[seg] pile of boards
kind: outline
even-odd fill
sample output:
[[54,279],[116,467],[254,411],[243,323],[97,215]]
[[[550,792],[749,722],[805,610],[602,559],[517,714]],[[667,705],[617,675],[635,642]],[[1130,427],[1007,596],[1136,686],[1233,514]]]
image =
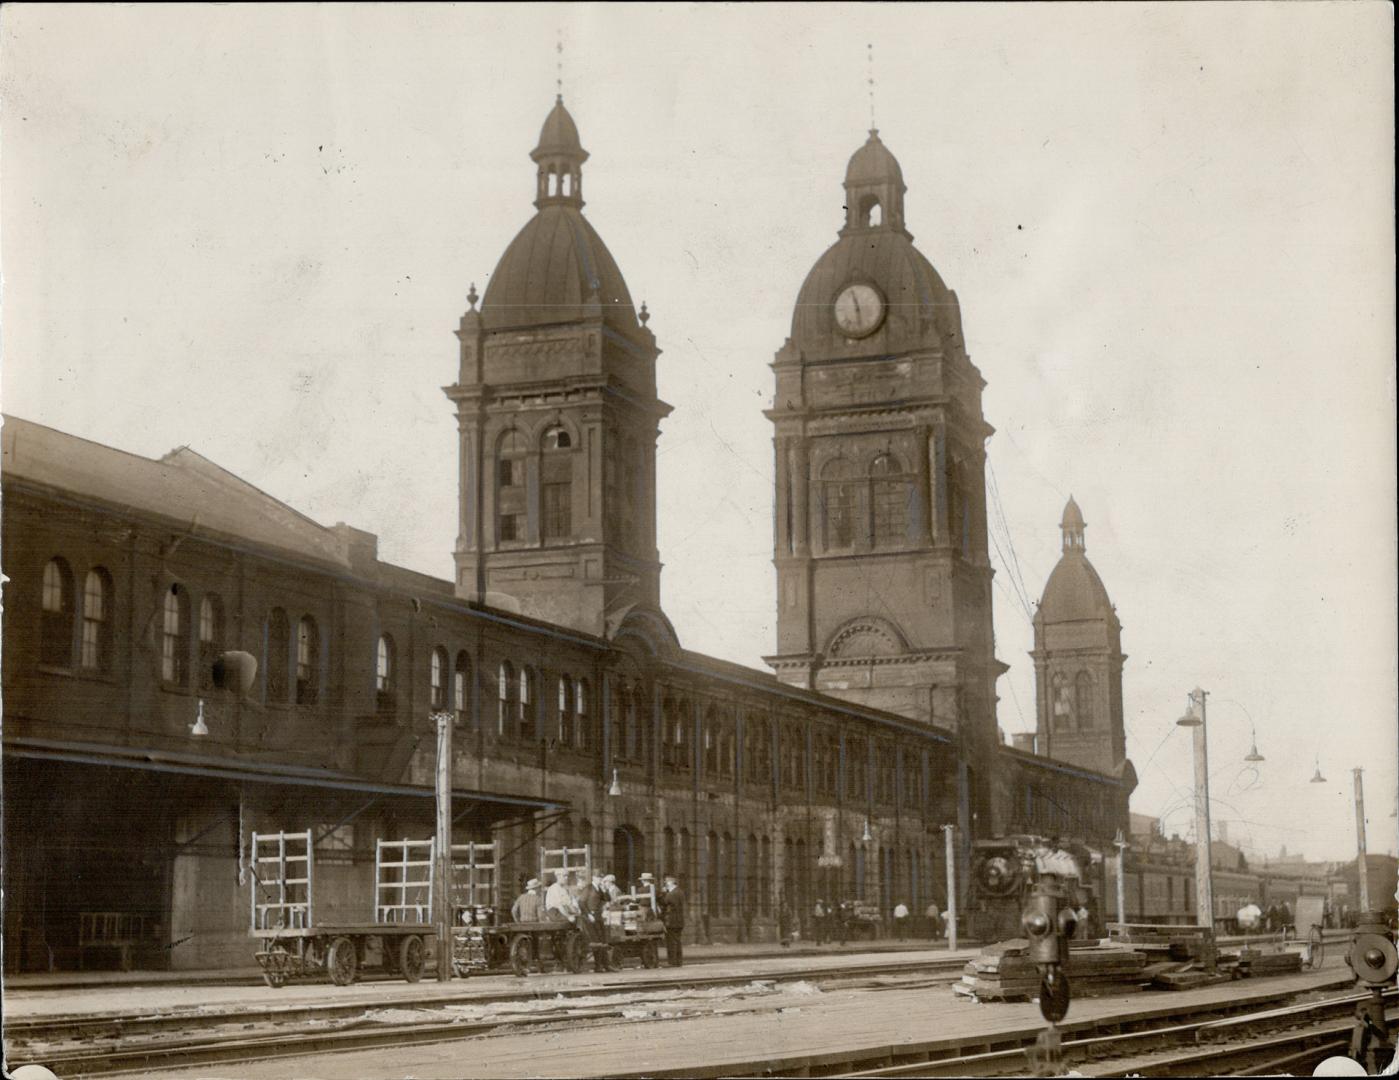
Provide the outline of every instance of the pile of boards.
[[[1027,1000],[1039,995],[1040,973],[1028,954],[1028,942],[1020,937],[987,946],[966,965],[962,978],[953,988],[955,993],[988,1001]],[[1135,991],[1152,977],[1145,954],[1139,950],[1110,943],[1075,943],[1071,948],[1066,973],[1075,996]]]

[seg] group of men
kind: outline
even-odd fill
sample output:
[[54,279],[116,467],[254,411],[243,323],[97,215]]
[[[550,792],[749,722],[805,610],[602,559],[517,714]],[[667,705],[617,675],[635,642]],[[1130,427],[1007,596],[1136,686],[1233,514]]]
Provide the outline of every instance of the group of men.
[[[621,967],[612,953],[606,914],[608,908],[619,903],[624,895],[613,874],[593,874],[590,878],[584,869],[556,869],[553,882],[541,893],[541,880],[530,878],[510,909],[513,922],[567,921],[577,925],[587,940],[600,970],[616,970]],[[653,909],[664,925],[667,960],[670,966],[680,966],[683,961],[682,936],[685,924],[685,897],[675,876],[665,876],[663,890],[655,895],[653,875],[644,873],[638,892],[653,892]]]

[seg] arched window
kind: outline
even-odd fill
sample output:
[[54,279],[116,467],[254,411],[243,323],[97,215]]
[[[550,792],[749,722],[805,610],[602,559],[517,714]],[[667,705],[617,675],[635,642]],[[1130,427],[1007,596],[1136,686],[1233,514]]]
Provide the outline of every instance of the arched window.
[[772,907],[772,885],[774,874],[774,868],[772,860],[772,846],[771,839],[765,835],[760,839],[759,864],[759,905],[763,914],[770,914]]
[[169,684],[182,687],[187,685],[189,647],[189,609],[188,592],[180,584],[173,584],[165,595],[163,605],[162,646],[162,680]]
[[1073,713],[1070,691],[1067,681],[1062,673],[1055,673],[1052,677],[1051,681],[1053,724],[1054,730],[1069,730],[1073,725],[1072,713]]
[[868,194],[862,197],[860,204],[859,220],[862,227],[876,227],[882,222],[880,199],[875,194]]
[[201,689],[209,690],[213,689],[213,665],[222,650],[224,635],[224,613],[221,599],[217,594],[207,593],[201,599],[199,621],[199,684]]
[[501,436],[497,452],[497,538],[501,544],[526,540],[526,510],[525,467],[528,445],[523,434],[512,427]]
[[1090,729],[1093,725],[1093,685],[1091,675],[1086,671],[1080,671],[1077,675],[1075,681],[1075,701],[1078,729]]
[[696,881],[694,859],[694,848],[689,830],[682,827],[679,833],[677,854],[678,864],[672,872],[676,874],[684,888],[692,888],[692,883]]
[[541,486],[541,507],[543,538],[546,542],[569,539],[572,535],[572,480],[573,462],[570,433],[559,424],[545,430],[542,442],[543,452]]
[[305,615],[298,621],[296,651],[297,655],[296,670],[296,700],[299,705],[314,705],[318,702],[320,678],[320,641],[318,627],[312,615]]
[[844,458],[836,458],[825,465],[821,473],[820,495],[822,502],[825,547],[833,549],[851,548],[855,541],[855,522],[857,511],[857,485],[853,465]]
[[535,690],[536,678],[533,669],[527,666],[521,668],[519,680],[518,737],[524,741],[533,741],[536,736],[537,728],[534,715],[539,704]]
[[574,729],[575,743],[577,749],[587,751],[591,745],[592,725],[589,711],[591,700],[590,688],[587,680],[582,678],[575,681],[575,725]]
[[110,668],[111,650],[111,580],[106,570],[100,567],[88,570],[84,585],[80,655],[81,668],[92,671],[105,671]]
[[732,914],[735,888],[734,843],[731,833],[725,832],[720,838],[718,852],[720,896],[719,901],[720,914],[726,916]]
[[431,709],[439,711],[446,708],[446,687],[448,658],[445,648],[439,646],[432,649],[430,656],[430,687],[429,704]]
[[61,558],[55,557],[46,564],[43,572],[40,641],[40,663],[56,667],[67,668],[71,666],[74,640],[74,586],[72,573],[67,563]]
[[456,715],[456,724],[465,724],[470,706],[469,696],[470,676],[471,669],[469,656],[465,650],[457,652],[453,673],[453,708]]
[[707,711],[704,718],[702,735],[703,751],[704,758],[703,763],[705,776],[717,776],[718,768],[719,720],[717,711],[712,705]]
[[755,834],[751,833],[747,836],[743,851],[744,871],[744,890],[743,907],[745,911],[766,910],[766,905],[761,896],[761,884],[762,880],[759,843]]
[[504,738],[508,732],[513,733],[512,729],[516,708],[518,686],[513,665],[508,661],[502,661],[498,669],[498,736]]
[[913,487],[899,458],[888,452],[875,456],[870,468],[871,486],[871,503],[873,522],[873,542],[876,547],[904,544],[908,541],[909,503]]
[[573,743],[573,689],[571,679],[565,675],[559,677],[557,689],[558,731],[557,738],[559,747],[570,747]]
[[710,915],[717,915],[720,910],[720,899],[722,875],[721,868],[722,855],[719,848],[719,840],[717,834],[712,830],[706,833],[704,855],[705,859],[704,878],[706,888],[705,907]]
[[391,636],[385,632],[378,640],[376,658],[376,676],[375,680],[377,703],[380,710],[389,710],[394,708],[396,703],[397,661],[395,644]]

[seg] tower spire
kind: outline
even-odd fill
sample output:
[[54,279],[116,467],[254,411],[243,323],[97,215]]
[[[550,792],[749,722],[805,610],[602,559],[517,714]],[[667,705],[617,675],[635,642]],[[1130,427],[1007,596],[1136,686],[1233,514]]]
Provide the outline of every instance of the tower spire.
[[562,30],[560,26],[557,30],[556,49],[556,100],[562,103],[563,73],[563,45]]
[[1067,553],[1074,552],[1082,553],[1085,549],[1084,532],[1086,525],[1079,507],[1071,494],[1064,510],[1061,523],[1063,551]]
[[871,133],[877,132],[875,101],[875,85],[873,51],[873,43],[867,43],[867,80],[870,117],[870,129]]

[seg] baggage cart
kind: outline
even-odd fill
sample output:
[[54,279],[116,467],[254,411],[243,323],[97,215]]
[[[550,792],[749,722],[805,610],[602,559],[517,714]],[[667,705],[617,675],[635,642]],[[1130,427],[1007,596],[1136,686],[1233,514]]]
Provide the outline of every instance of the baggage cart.
[[338,986],[351,985],[362,970],[373,966],[416,983],[423,973],[428,946],[436,941],[432,918],[432,880],[433,841],[397,840],[376,843],[375,896],[365,921],[327,924],[316,921],[314,907],[314,842],[311,830],[303,832],[253,833],[251,844],[251,934],[262,946],[255,954],[268,987],[279,988],[292,978],[325,974]]
[[629,958],[637,958],[643,967],[650,969],[659,966],[659,949],[665,937],[664,922],[660,919],[655,883],[649,874],[629,892],[622,894],[606,912],[612,958],[616,967]]

